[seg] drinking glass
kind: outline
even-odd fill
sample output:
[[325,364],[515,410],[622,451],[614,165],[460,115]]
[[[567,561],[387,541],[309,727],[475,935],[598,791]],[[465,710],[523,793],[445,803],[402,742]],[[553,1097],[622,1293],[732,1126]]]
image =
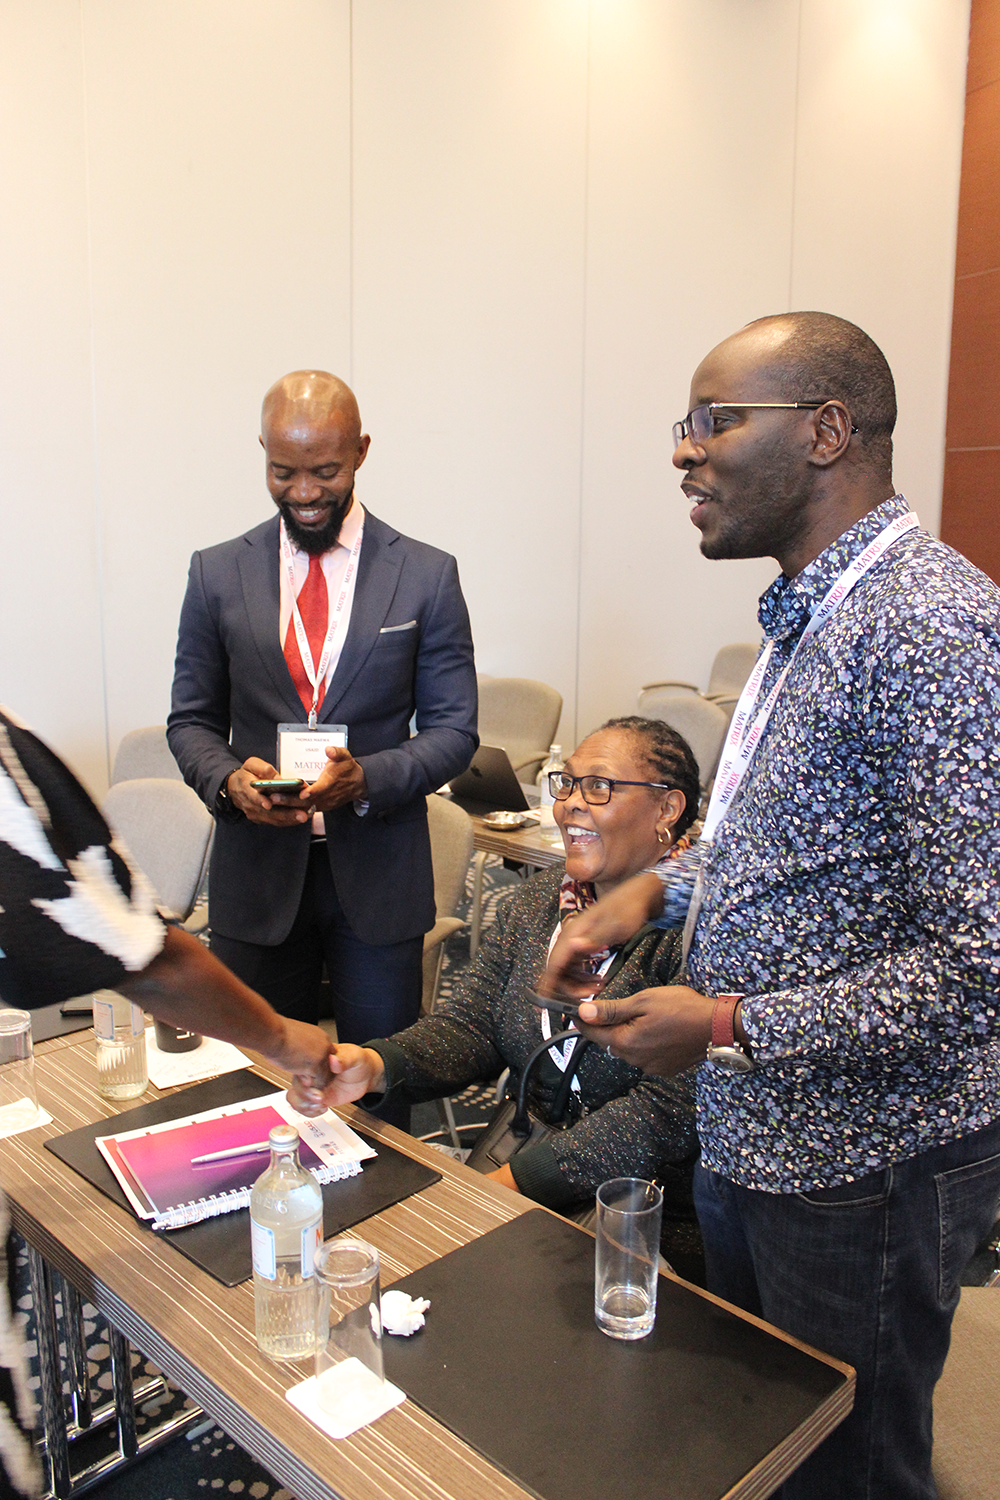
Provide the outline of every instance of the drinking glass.
[[369,1419],[368,1412],[382,1412],[385,1395],[383,1364],[378,1250],[361,1239],[344,1235],[325,1242],[316,1253],[317,1286],[316,1397],[319,1406],[341,1426],[357,1426]]
[[663,1194],[655,1184],[638,1178],[619,1178],[603,1183],[597,1191],[595,1286],[595,1316],[598,1327],[610,1337],[625,1340],[641,1339],[652,1331],[655,1320]]
[[0,1014],[0,1133],[5,1134],[31,1127],[37,1119],[39,1111],[36,1091],[30,1013],[19,1009],[1,1009]]

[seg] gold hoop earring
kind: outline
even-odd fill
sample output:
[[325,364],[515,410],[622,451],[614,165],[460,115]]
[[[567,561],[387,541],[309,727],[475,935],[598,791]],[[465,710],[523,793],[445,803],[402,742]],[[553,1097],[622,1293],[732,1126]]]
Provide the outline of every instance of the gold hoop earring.
[[666,845],[669,841],[662,835],[658,829],[657,831],[657,838],[658,844],[662,845]]

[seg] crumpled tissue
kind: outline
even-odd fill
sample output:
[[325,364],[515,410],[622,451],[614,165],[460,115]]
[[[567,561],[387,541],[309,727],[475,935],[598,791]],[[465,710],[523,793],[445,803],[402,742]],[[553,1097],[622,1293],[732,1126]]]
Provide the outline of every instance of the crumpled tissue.
[[412,1298],[406,1293],[396,1290],[389,1290],[381,1295],[381,1311],[383,1330],[393,1335],[410,1336],[424,1326],[425,1320],[424,1314],[431,1304],[426,1298]]

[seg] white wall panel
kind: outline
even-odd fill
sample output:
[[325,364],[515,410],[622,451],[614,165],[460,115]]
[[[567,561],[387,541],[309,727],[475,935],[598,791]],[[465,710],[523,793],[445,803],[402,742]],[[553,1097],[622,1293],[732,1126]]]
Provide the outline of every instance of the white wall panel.
[[786,308],[791,240],[797,29],[797,6],[787,0],[671,0],[595,0],[592,52],[584,513],[582,579],[580,733],[614,713],[634,712],[637,688],[645,681],[675,678],[705,684],[715,650],[726,641],[759,639],[755,600],[776,570],[769,562],[710,563],[702,559],[672,458],[671,425],[687,411],[690,376],[707,349],[753,316]]
[[420,6],[402,0],[354,0],[354,190],[355,384],[374,443],[359,489],[376,512],[405,531],[456,553],[471,613],[480,668],[491,673],[543,678],[563,692],[568,724],[572,724],[575,655],[583,315],[587,6],[574,0],[443,0]]
[[899,412],[894,475],[927,526],[937,532],[940,516],[953,277],[969,19],[969,0],[841,0],[834,14],[824,0],[803,0],[792,290],[792,305],[833,311],[862,325],[883,349],[895,374]]
[[171,4],[136,5],[130,0],[88,0],[85,5],[100,490],[104,520],[105,608],[111,745],[136,724],[162,722],[168,709],[177,620],[191,550],[235,535],[272,513],[257,436],[260,399],[270,383],[290,368],[344,366],[349,348],[350,138],[350,53],[348,0],[240,0],[171,0]]
[[105,772],[106,748],[91,408],[91,377],[83,91],[78,0],[34,0],[0,8],[0,298],[0,507],[4,537],[0,551],[0,697],[72,760],[80,775],[99,782]]
[[[270,512],[256,439],[259,398],[272,379],[294,366],[322,364],[353,380],[374,443],[358,491],[386,520],[458,554],[484,671],[543,676],[568,700],[562,739],[632,705],[640,682],[667,675],[703,681],[719,644],[754,635],[756,596],[774,571],[767,561],[714,564],[701,559],[671,461],[670,424],[686,410],[690,373],[708,348],[748,318],[793,306],[821,306],[857,319],[882,342],[897,372],[901,406],[897,473],[928,523],[937,520],[969,0],[512,0],[9,0],[0,10],[0,327],[2,697],[37,723],[98,787],[120,734],[166,713],[178,610],[190,551],[241,532]],[[50,582],[40,596],[34,569],[43,562]]]

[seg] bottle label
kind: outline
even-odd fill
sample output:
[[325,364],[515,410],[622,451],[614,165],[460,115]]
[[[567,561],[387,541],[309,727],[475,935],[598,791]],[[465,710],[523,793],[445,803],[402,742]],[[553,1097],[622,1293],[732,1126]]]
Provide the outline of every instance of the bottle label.
[[275,1239],[273,1230],[256,1222],[251,1218],[251,1238],[253,1271],[263,1279],[272,1280],[277,1279]]
[[304,1227],[301,1232],[301,1272],[303,1279],[307,1279],[315,1275],[315,1256],[322,1242],[322,1219],[318,1219],[315,1223]]
[[131,1021],[131,1029],[133,1037],[144,1037],[145,1033],[145,1017],[142,1007],[134,1002],[130,1003]]
[[93,1001],[93,1025],[96,1036],[100,1039],[114,1043],[115,1035],[114,1006],[113,1001],[99,998],[95,995]]

